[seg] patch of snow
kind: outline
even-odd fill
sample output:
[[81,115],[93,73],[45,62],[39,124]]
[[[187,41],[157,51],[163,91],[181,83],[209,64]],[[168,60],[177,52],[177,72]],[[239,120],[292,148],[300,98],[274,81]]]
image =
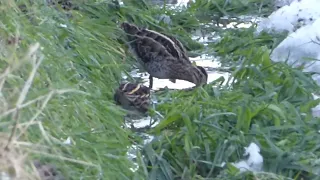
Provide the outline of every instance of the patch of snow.
[[63,144],[68,145],[72,145],[72,138],[69,136],[63,143]]
[[[275,48],[270,56],[271,59],[276,62],[283,62],[288,59],[287,63],[292,66],[296,67],[304,65],[304,72],[316,72],[320,73],[320,17],[312,24],[307,25],[297,30],[296,32],[292,33],[285,39]],[[319,76],[315,76],[314,78],[320,80]],[[320,84],[320,81],[317,82]]]
[[[320,105],[318,105],[310,110],[312,110],[312,113],[313,117],[320,117]],[[314,94],[311,95],[313,95],[313,99],[315,100],[320,98],[320,97]]]
[[195,2],[195,0],[178,0],[177,4],[180,6],[187,6],[188,3]]
[[258,23],[257,29],[257,33],[259,33],[263,31],[272,32],[270,31],[282,32],[284,31],[293,32],[300,27],[304,25],[307,25],[312,23],[320,17],[320,1],[318,0],[297,0],[295,1],[294,1],[289,5],[284,6],[274,12],[267,18]]
[[[318,74],[314,74],[313,76],[312,74],[312,78],[315,82],[316,81],[317,84],[320,85],[320,75]],[[319,56],[319,58],[320,58],[320,57]],[[318,67],[319,67],[319,66],[318,65]]]
[[2,171],[0,174],[0,179],[3,180],[11,180],[11,178],[8,173]]
[[317,118],[320,117],[320,105],[315,106],[317,107],[312,108],[312,116]]
[[262,170],[263,162],[263,158],[260,153],[260,149],[259,146],[252,142],[248,147],[245,147],[245,153],[242,155],[246,156],[249,155],[248,159],[246,160],[242,160],[238,162],[232,164],[240,170],[240,172],[250,171],[257,172]]
[[[320,86],[320,17],[313,23],[305,26],[292,33],[285,39],[275,48],[270,56],[271,60],[275,62],[282,62],[286,61],[289,66],[295,67],[304,66],[303,72],[313,72],[318,73],[311,76]],[[320,117],[320,104],[312,109],[312,113],[314,117]]]
[[58,26],[65,28],[67,28],[67,25],[65,24],[61,24]]
[[280,8],[287,5],[289,5],[293,2],[298,0],[275,0],[274,4],[276,8]]
[[232,165],[233,165],[239,169],[241,171],[239,172],[251,171],[251,169],[247,162],[243,160],[241,161],[240,161],[236,163],[232,163]]
[[259,146],[254,143],[252,143],[247,147],[246,146],[245,151],[244,156],[249,155],[249,158],[247,160],[248,165],[252,168],[257,171],[260,171],[262,168],[263,158],[260,153],[260,149]]

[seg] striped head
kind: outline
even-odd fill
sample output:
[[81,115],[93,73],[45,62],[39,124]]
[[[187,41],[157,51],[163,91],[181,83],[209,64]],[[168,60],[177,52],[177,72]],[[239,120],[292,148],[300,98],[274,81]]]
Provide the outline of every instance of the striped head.
[[192,82],[198,86],[207,84],[208,75],[205,69],[201,66],[192,66],[194,67],[193,71],[191,75],[192,75],[192,79],[191,83]]
[[170,70],[170,77],[167,79],[178,79],[187,81],[192,83],[196,85],[197,86],[199,86],[207,84],[207,81],[208,75],[206,71],[203,67],[194,65],[190,63],[191,64],[185,64],[185,62],[179,63],[171,63],[169,67],[170,67],[169,72]]
[[200,84],[207,84],[208,76],[208,75],[205,69],[201,66],[196,66],[199,71],[201,72],[199,78],[200,76],[199,80],[200,78]]
[[114,96],[114,100],[115,100],[117,104],[122,106],[126,109],[130,110],[135,109],[143,113],[147,112],[150,102],[150,89],[147,87],[141,84],[139,84],[127,82],[128,83],[122,83],[117,90]]

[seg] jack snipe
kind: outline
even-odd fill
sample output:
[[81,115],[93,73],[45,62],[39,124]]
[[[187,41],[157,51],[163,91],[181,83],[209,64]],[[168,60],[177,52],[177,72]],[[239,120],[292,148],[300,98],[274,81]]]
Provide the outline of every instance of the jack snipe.
[[175,82],[175,79],[185,80],[193,83],[199,86],[207,83],[207,78],[208,76],[206,70],[202,67],[193,65],[189,59],[188,55],[181,42],[172,36],[167,35],[150,30],[146,29],[139,28],[135,25],[125,22],[121,24],[121,28],[128,34],[127,36],[129,40],[129,45],[131,49],[145,69],[150,75],[149,78],[149,88],[151,89],[153,85],[153,77],[161,79],[170,79],[170,81]]
[[122,83],[116,91],[114,95],[114,99],[117,105],[121,105],[124,108],[128,110],[137,110],[138,112],[145,113],[147,112],[149,107],[150,101],[150,89],[147,87],[141,84],[132,83],[128,82],[129,83]]

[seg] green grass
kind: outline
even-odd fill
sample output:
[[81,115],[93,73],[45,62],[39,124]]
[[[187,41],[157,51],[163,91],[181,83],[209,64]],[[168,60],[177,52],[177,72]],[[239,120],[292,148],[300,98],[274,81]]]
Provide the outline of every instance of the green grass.
[[[284,179],[316,179],[320,167],[316,160],[320,157],[318,149],[319,140],[319,118],[313,118],[311,114],[311,108],[318,104],[320,100],[313,100],[312,93],[319,92],[319,87],[311,78],[311,73],[302,73],[300,69],[294,69],[283,63],[273,63],[269,56],[271,50],[283,39],[283,35],[275,36],[264,34],[255,37],[253,28],[247,29],[234,29],[226,30],[220,34],[223,38],[217,43],[210,43],[208,48],[214,48],[221,61],[225,65],[229,65],[233,71],[226,86],[221,86],[222,79],[212,83],[203,88],[199,88],[191,92],[177,91],[171,91],[164,93],[158,93],[158,99],[159,103],[156,108],[165,118],[153,129],[148,132],[157,136],[156,140],[144,147],[142,153],[145,157],[141,162],[148,179]],[[260,146],[264,161],[264,173],[241,173],[229,164],[227,167],[220,167],[223,162],[229,163],[238,161],[243,158],[244,147],[248,146],[252,141]]]
[[[149,179],[155,179],[156,175],[165,179],[187,179],[217,178],[217,174],[224,172],[220,166],[224,162],[234,162],[242,159],[244,148],[254,141],[262,148],[261,152],[264,157],[264,171],[293,178],[306,176],[315,178],[319,168],[318,164],[314,163],[320,156],[318,151],[319,137],[318,129],[319,119],[312,118],[310,108],[315,106],[320,101],[312,99],[311,93],[318,90],[318,86],[314,84],[309,75],[305,75],[299,70],[292,69],[283,64],[278,64],[274,66],[264,65],[250,68],[242,68],[234,73],[234,77],[238,82],[226,86],[214,87],[209,85],[203,89],[198,89],[193,92],[186,93],[179,91],[174,91],[164,97],[159,96],[160,102],[156,109],[165,117],[151,132],[160,137],[151,144],[146,146],[143,151],[147,158],[144,163],[151,165],[149,171]],[[225,174],[224,179],[228,179],[238,173],[229,169],[229,173]],[[270,61],[266,55],[262,61]],[[264,67],[269,69],[263,71]]]
[[[1,4],[2,12],[0,16],[2,25],[1,38],[4,43],[1,47],[2,51],[1,60],[1,72],[5,72],[5,69],[10,68],[9,73],[1,78],[4,83],[2,90],[3,100],[8,106],[3,106],[1,119],[2,124],[1,131],[10,133],[14,119],[7,111],[21,104],[32,102],[18,111],[18,123],[23,125],[17,127],[17,141],[33,143],[23,147],[27,152],[31,152],[31,159],[39,158],[45,161],[54,163],[60,169],[67,179],[95,179],[99,178],[106,179],[128,179],[134,174],[128,169],[132,164],[126,157],[126,151],[130,144],[128,138],[129,132],[121,127],[124,113],[121,109],[112,103],[113,89],[118,85],[121,71],[129,67],[121,62],[125,55],[118,38],[119,31],[114,22],[108,18],[92,18],[93,14],[108,17],[108,7],[93,3],[89,4],[81,11],[71,10],[72,18],[68,18],[65,11],[48,6],[41,1],[35,1],[31,4],[27,4],[27,13],[22,13],[16,5],[13,0],[7,3]],[[23,59],[30,46],[38,42],[40,46],[37,51],[38,57],[35,61],[28,57]],[[22,39],[19,47],[10,46],[5,44],[7,37],[19,35]],[[38,71],[31,75],[31,86],[27,89],[23,89],[30,73],[33,69]],[[68,146],[60,143],[70,136],[76,143]],[[33,64],[41,61],[39,67],[35,68]],[[28,127],[27,132],[23,133],[24,127]],[[47,146],[40,149],[37,145]],[[66,29],[59,24],[65,24]],[[60,93],[67,89],[68,92]],[[95,7],[101,7],[98,11]]]
[[[188,9],[179,11],[156,7],[137,1],[125,1],[122,7],[108,1],[77,1],[78,10],[64,11],[59,4],[55,9],[41,0],[30,2],[26,0],[16,1],[0,2],[1,11],[0,18],[0,102],[1,132],[12,136],[13,140],[1,139],[2,149],[8,144],[11,150],[17,148],[21,154],[28,154],[28,162],[36,159],[55,164],[67,179],[256,179],[313,179],[319,171],[319,119],[311,116],[311,108],[318,104],[320,100],[313,100],[311,93],[318,92],[319,88],[311,78],[311,74],[302,73],[300,69],[293,69],[282,63],[272,63],[269,56],[270,51],[283,39],[283,34],[278,37],[265,34],[254,37],[253,28],[223,30],[213,26],[222,38],[219,42],[210,44],[205,48],[200,44],[191,40],[191,33],[203,23],[208,23],[208,17],[218,18],[227,14],[232,17],[245,14],[270,13],[270,6],[262,6],[260,1],[233,1],[230,5],[222,1],[198,1]],[[232,72],[230,79],[219,79],[202,88],[187,92],[178,90],[157,92],[155,96],[159,102],[154,109],[164,116],[160,124],[147,132],[157,136],[153,142],[145,146],[137,153],[140,169],[134,173],[129,168],[133,166],[126,156],[133,134],[130,130],[122,128],[125,112],[113,103],[113,94],[121,79],[121,72],[129,73],[135,63],[127,50],[123,33],[117,23],[122,21],[130,21],[142,26],[175,35],[186,47],[189,51],[214,50],[225,67],[229,65]],[[261,147],[261,153],[264,158],[264,173],[240,173],[230,163],[242,159],[244,148],[254,141]],[[171,15],[172,25],[158,22],[156,18],[160,14]],[[21,37],[20,45],[6,44],[9,37]],[[72,137],[72,145],[66,145],[61,142]],[[18,8],[21,4],[26,4],[25,12]],[[227,163],[227,167],[220,167],[223,162]],[[11,171],[1,166],[2,171]],[[227,85],[221,85],[223,81],[228,81]],[[10,156],[17,156],[13,152]],[[31,172],[30,166],[27,171]]]

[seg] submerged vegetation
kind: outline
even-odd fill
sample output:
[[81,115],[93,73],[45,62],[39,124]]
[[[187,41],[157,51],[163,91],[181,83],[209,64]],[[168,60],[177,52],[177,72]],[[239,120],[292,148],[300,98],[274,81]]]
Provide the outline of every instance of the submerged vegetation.
[[[269,56],[270,52],[284,37],[265,34],[254,35],[254,26],[249,28],[222,28],[216,25],[224,16],[235,17],[242,15],[269,15],[273,10],[272,2],[259,0],[226,1],[222,0],[214,1],[198,0],[181,9],[173,9],[166,6],[152,6],[141,0],[124,0],[123,5],[116,1],[72,1],[72,5],[55,1],[6,0],[0,3],[1,10],[0,19],[0,48],[1,72],[0,77],[1,129],[5,136],[1,137],[1,171],[12,175],[32,179],[36,176],[30,163],[37,160],[44,162],[54,164],[66,179],[249,179],[315,179],[320,172],[320,150],[319,119],[312,117],[311,108],[318,104],[320,100],[313,100],[312,93],[318,92],[319,87],[311,78],[312,74],[288,67],[285,63],[273,63]],[[162,118],[159,124],[146,132],[155,136],[154,140],[144,146],[132,130],[123,127],[126,111],[114,103],[113,96],[122,81],[122,73],[128,74],[136,66],[136,62],[125,44],[124,34],[119,25],[123,20],[177,37],[190,53],[212,52],[231,72],[230,79],[220,78],[203,87],[196,88],[191,91],[171,90],[158,91],[154,94],[158,103],[148,112],[153,116],[161,114]],[[242,173],[230,163],[243,159],[244,148],[252,142],[258,144],[264,159],[262,172],[250,172]],[[204,28],[206,33],[215,31],[221,38],[217,41],[209,42],[207,46],[191,39],[193,32]],[[133,162],[127,158],[127,151],[133,143],[142,146],[137,153],[138,171],[132,171]],[[158,19],[161,15],[170,15],[170,23]],[[24,155],[28,155],[26,162],[21,160]],[[129,81],[140,81],[131,77]]]

